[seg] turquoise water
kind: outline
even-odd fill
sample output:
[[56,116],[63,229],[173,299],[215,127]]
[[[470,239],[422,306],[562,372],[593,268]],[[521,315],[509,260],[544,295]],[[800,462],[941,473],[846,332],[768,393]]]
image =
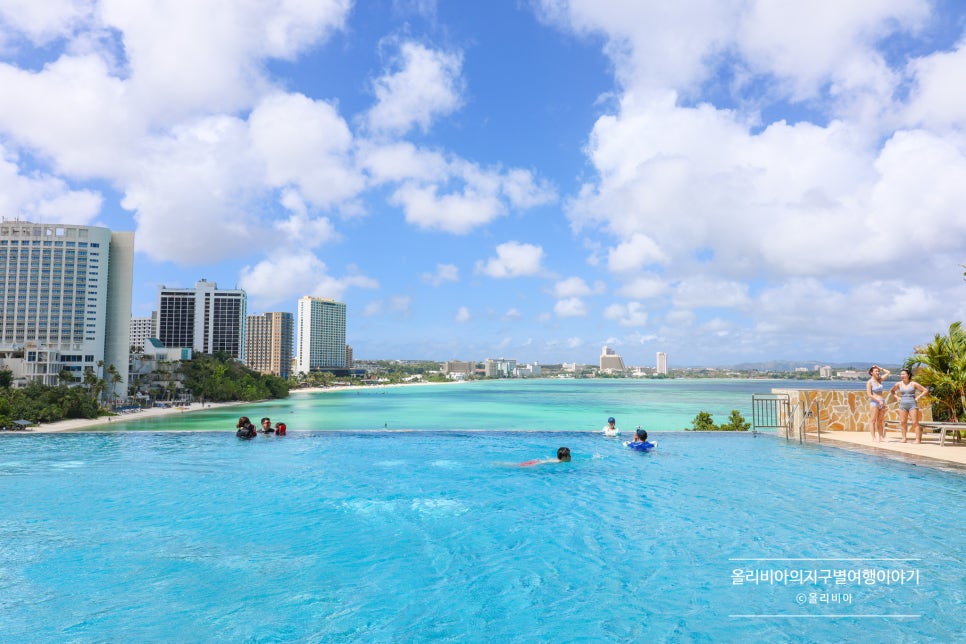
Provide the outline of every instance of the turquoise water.
[[[962,635],[966,562],[955,536],[963,534],[966,488],[962,475],[822,447],[798,446],[770,436],[661,433],[657,451],[645,454],[625,450],[619,442],[586,433],[514,432],[372,433],[308,432],[244,442],[222,432],[152,433],[9,436],[0,442],[0,612],[4,642],[182,641],[217,642],[576,641],[954,641]],[[733,584],[734,569],[916,570],[918,583],[868,586],[822,582],[805,585]],[[511,463],[550,455],[563,442],[575,452],[572,463],[520,469]],[[797,603],[801,593],[852,595],[848,603]],[[759,558],[813,558],[808,562],[747,562]],[[901,562],[835,561],[844,558],[915,559]]]
[[[479,429],[494,430],[582,431],[601,428],[609,416],[615,416],[619,427],[628,432],[640,424],[650,431],[672,431],[689,427],[698,411],[708,411],[719,424],[725,422],[732,409],[738,409],[749,419],[752,393],[769,393],[773,387],[792,387],[796,381],[730,380],[578,380],[540,379],[532,380],[499,380],[437,385],[392,387],[317,393],[293,393],[290,399],[186,414],[178,417],[110,424],[112,429],[177,430],[233,429],[240,413],[255,419],[265,416],[286,422],[289,429],[322,430],[416,429],[425,430]],[[839,383],[817,382],[804,385],[808,387],[864,388],[864,383]]]
[[[557,429],[569,415],[562,412],[553,431],[421,431],[415,432],[295,431],[286,436],[240,441],[224,431],[153,431],[3,436],[0,451],[0,640],[16,642],[105,641],[275,642],[792,641],[957,641],[963,634],[966,599],[966,556],[956,540],[966,524],[966,476],[824,446],[791,444],[773,436],[654,432],[659,448],[644,455],[591,432]],[[519,461],[550,456],[564,443],[573,450],[573,462],[520,468]],[[298,411],[303,400],[285,407],[293,418],[327,418],[334,410],[326,393],[325,412]],[[774,583],[774,576],[798,570],[818,571],[810,583]],[[904,579],[871,585],[848,579],[865,571]],[[346,395],[346,406],[396,408],[396,404]],[[598,424],[596,410],[572,422]],[[425,426],[438,421],[416,418],[410,425]]]

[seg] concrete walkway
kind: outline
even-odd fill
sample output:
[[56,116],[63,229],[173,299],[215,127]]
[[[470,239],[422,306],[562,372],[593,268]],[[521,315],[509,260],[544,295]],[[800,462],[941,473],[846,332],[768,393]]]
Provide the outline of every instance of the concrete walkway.
[[[958,441],[948,435],[944,446],[939,446],[939,433],[923,432],[923,444],[914,444],[911,431],[909,442],[903,444],[897,431],[887,431],[885,442],[873,442],[869,431],[855,432],[837,431],[833,432],[821,432],[821,442],[847,449],[898,457],[905,457],[920,464],[941,466],[951,464],[966,467],[966,438]],[[807,436],[807,441],[812,443],[817,439],[813,432]]]

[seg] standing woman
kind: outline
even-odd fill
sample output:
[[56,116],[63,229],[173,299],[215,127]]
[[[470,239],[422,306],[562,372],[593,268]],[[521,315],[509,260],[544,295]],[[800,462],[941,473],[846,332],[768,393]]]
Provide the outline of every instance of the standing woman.
[[891,393],[899,397],[901,431],[902,437],[901,442],[906,443],[907,424],[910,416],[912,420],[912,425],[916,438],[915,443],[921,443],[922,431],[919,421],[921,413],[918,407],[918,401],[924,396],[928,394],[928,389],[919,383],[912,380],[910,369],[902,369],[900,373],[901,381],[892,386]]
[[867,382],[866,390],[870,400],[870,415],[869,428],[873,442],[884,441],[885,436],[884,423],[886,407],[882,380],[890,374],[889,370],[873,365],[869,370],[870,378]]

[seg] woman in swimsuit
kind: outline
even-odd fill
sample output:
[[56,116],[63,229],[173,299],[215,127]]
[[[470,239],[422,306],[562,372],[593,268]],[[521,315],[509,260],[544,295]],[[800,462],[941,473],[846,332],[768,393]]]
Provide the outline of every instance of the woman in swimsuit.
[[881,381],[890,374],[889,370],[873,365],[869,370],[870,378],[867,382],[866,390],[870,400],[870,415],[869,428],[873,442],[884,441],[885,436],[884,423],[886,408],[885,398],[883,395],[884,387]]
[[912,418],[912,425],[916,438],[915,443],[921,443],[922,431],[919,421],[921,413],[918,407],[918,400],[928,394],[928,389],[919,383],[912,380],[910,369],[902,369],[900,373],[901,381],[893,386],[891,390],[892,395],[899,397],[899,414],[901,426],[902,443],[907,443],[907,421]]

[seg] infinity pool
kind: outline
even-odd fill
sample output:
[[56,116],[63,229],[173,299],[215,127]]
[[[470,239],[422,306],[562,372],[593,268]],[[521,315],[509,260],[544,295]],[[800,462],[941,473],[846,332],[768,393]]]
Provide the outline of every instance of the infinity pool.
[[[665,433],[652,453],[629,452],[616,441],[588,433],[542,432],[290,432],[289,436],[241,442],[228,432],[103,433],[7,436],[0,443],[0,640],[17,642],[172,641],[366,641],[953,641],[962,637],[966,604],[966,556],[959,540],[966,526],[966,476],[824,447],[788,444],[771,436]],[[513,463],[553,455],[560,444],[572,447],[573,462],[522,468]]]

